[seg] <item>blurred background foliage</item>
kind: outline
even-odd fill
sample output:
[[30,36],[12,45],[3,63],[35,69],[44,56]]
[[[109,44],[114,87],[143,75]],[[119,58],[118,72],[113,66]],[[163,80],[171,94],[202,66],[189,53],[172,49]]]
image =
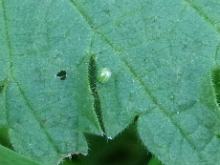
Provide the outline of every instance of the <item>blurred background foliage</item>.
[[92,135],[86,135],[89,146],[88,156],[78,155],[73,155],[71,160],[67,157],[63,163],[65,165],[147,165],[151,159],[152,157],[151,153],[147,151],[146,147],[144,147],[144,146],[138,137],[136,130],[135,124],[132,124],[120,134],[115,138],[112,140],[105,138],[107,137],[103,137]]

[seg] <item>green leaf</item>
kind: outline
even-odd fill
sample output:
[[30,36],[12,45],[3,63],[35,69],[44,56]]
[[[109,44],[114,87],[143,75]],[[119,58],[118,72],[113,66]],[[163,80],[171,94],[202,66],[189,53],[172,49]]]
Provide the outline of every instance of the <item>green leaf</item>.
[[[126,1],[119,1],[112,6],[110,21],[99,28],[97,40],[102,40],[93,47],[94,54],[97,54],[97,62],[99,68],[106,67],[112,71],[112,78],[105,84],[98,84],[99,97],[101,101],[103,120],[104,125],[107,136],[114,138],[120,132],[133,120],[136,115],[139,116],[138,121],[138,131],[141,138],[150,151],[158,157],[163,163],[172,164],[216,164],[220,163],[220,152],[219,129],[220,127],[219,112],[211,79],[212,72],[218,67],[219,57],[219,33],[217,21],[217,10],[212,11],[209,19],[208,14],[204,11],[216,2],[202,1],[206,5],[199,7],[187,1],[176,2],[170,1],[154,1],[150,2],[142,1],[138,1],[122,4]],[[98,20],[102,18],[102,14],[90,14]],[[120,15],[115,18],[112,16],[118,8]],[[219,4],[214,7],[220,9]],[[119,21],[121,26],[116,26]],[[216,15],[213,19],[212,15]]]
[[[0,54],[0,65],[2,69],[0,76],[2,86],[0,98],[1,102],[0,123],[9,127],[9,136],[14,149],[19,153],[38,161],[50,164],[55,164],[63,158],[72,153],[87,153],[88,148],[84,133],[102,134],[93,106],[94,100],[89,86],[88,75],[88,64],[90,60],[89,52],[92,35],[89,26],[74,7],[72,3],[68,1],[64,2],[54,1],[40,1],[36,0],[32,1],[24,1],[0,0],[0,28],[3,35],[0,40],[1,49]],[[61,14],[56,12],[62,10]],[[65,71],[68,76],[65,78]]]
[[162,165],[162,164],[154,155],[148,165]]
[[16,165],[40,165],[40,164],[24,157],[4,147],[0,145],[0,156],[1,154],[0,160],[0,164],[5,165],[15,165],[16,162]]
[[[94,110],[99,98],[102,118],[99,120],[104,126],[105,133],[108,138],[113,138],[130,124],[137,117],[138,132],[143,142],[152,153],[165,164],[177,164],[181,165],[194,164],[220,164],[220,142],[219,138],[220,118],[219,108],[216,99],[216,92],[218,98],[219,57],[219,37],[220,31],[219,16],[220,6],[217,0],[178,1],[166,0],[168,1],[138,0],[133,1],[123,0],[119,1],[113,0],[102,1],[86,0],[71,0],[67,1],[51,0],[14,1],[10,0],[0,0],[0,7],[0,66],[2,67],[0,75],[0,125],[10,128],[9,135],[12,145],[17,152],[38,161],[50,164],[54,164],[71,153],[87,153],[87,145],[84,134],[89,133],[102,135],[102,131]],[[97,75],[104,67],[111,71],[111,76],[103,83],[96,80],[95,89],[90,89],[89,78],[89,65],[92,58],[95,64],[91,67],[97,69]]]

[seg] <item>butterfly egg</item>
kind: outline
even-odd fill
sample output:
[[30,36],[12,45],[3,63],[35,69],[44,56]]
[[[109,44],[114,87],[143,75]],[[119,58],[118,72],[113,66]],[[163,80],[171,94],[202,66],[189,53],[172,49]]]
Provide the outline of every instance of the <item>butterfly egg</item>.
[[100,83],[104,83],[108,81],[110,79],[112,72],[107,68],[102,68],[98,73],[97,78]]

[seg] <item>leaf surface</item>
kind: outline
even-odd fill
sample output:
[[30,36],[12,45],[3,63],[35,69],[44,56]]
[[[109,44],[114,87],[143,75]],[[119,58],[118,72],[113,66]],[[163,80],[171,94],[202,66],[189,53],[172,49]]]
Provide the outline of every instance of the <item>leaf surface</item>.
[[213,79],[220,73],[218,68],[219,60],[219,4],[217,0],[209,1],[205,0],[195,1],[185,0],[173,1],[169,0],[151,1],[144,0],[132,1],[124,0],[118,1],[114,0],[100,1],[78,0],[60,1],[56,0],[40,1],[23,1],[1,0],[0,10],[1,34],[0,65],[3,66],[0,76],[1,84],[1,98],[0,124],[10,127],[10,138],[15,150],[38,161],[54,163],[64,156],[74,152],[87,152],[87,145],[83,133],[103,134],[94,110],[94,99],[89,83],[89,66],[91,58],[94,60],[97,71],[107,68],[111,71],[111,76],[107,82],[101,83],[97,81],[96,90],[101,106],[101,121],[104,125],[105,133],[109,138],[113,138],[130,124],[138,116],[138,132],[142,140],[149,150],[159,158],[164,164],[178,164],[182,165],[195,164],[220,164],[219,115],[219,108],[216,101],[217,88],[219,80]]
[[42,165],[44,164],[40,164],[36,162],[26,158],[21,155],[18,154],[0,145],[0,155],[1,155],[0,159],[0,163],[6,165],[14,165],[16,161],[16,165]]
[[[60,2],[56,1],[6,1],[2,0],[0,9],[1,13],[1,32],[4,36],[0,39],[1,45],[1,55],[0,65],[4,68],[0,76],[2,81],[1,98],[1,122],[10,128],[10,139],[15,150],[19,153],[42,162],[55,164],[63,157],[73,153],[86,153],[88,148],[84,135],[84,133],[102,134],[93,106],[94,100],[89,86],[88,75],[88,65],[90,58],[88,54],[90,47],[92,33],[89,29],[89,27],[74,7],[71,2],[67,1]],[[67,76],[65,80],[65,71]],[[60,9],[61,13],[57,13]]]

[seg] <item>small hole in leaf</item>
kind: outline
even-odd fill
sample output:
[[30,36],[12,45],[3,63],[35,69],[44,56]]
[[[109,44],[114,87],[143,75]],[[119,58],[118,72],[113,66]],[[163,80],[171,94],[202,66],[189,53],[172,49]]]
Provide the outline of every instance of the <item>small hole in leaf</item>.
[[61,80],[65,80],[67,76],[67,74],[65,70],[61,70],[61,71],[57,73],[56,77]]

